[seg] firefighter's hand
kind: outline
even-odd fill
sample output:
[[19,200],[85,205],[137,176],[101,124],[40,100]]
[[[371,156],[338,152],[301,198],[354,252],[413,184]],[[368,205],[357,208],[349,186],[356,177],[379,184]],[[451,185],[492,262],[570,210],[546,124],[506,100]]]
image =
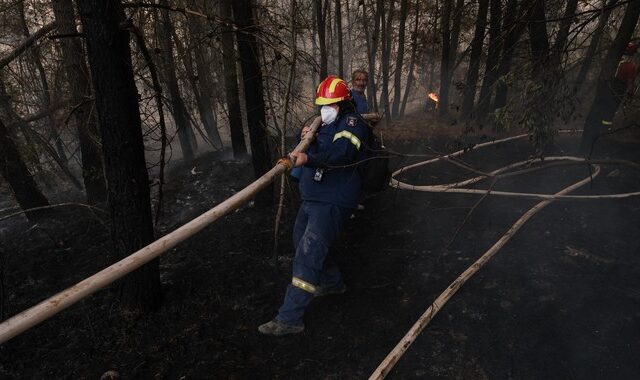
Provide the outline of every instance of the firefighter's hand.
[[300,152],[290,152],[289,157],[293,163],[293,166],[296,167],[302,166],[307,163],[308,159],[308,157],[306,153]]

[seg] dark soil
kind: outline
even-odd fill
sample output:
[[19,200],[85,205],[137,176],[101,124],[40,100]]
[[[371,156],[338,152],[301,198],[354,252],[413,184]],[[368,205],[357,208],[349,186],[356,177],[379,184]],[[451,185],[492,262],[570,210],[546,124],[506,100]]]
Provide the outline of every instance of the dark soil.
[[[120,309],[113,287],[98,293],[0,346],[0,378],[98,378],[108,370],[117,371],[122,378],[311,379],[366,379],[436,297],[506,232],[507,228],[538,201],[520,198],[475,195],[428,193],[389,189],[368,199],[365,207],[348,223],[332,254],[341,265],[348,292],[315,299],[306,313],[306,331],[296,336],[277,338],[261,336],[255,328],[275,315],[288,281],[292,255],[291,228],[299,200],[291,184],[287,196],[277,266],[271,266],[275,208],[259,209],[250,205],[222,219],[161,257],[164,304],[158,311],[143,316]],[[389,378],[468,379],[640,379],[640,198],[622,200],[556,201],[534,216],[496,256],[461,288],[408,350]],[[81,208],[67,207],[35,226],[17,218],[0,222],[2,266],[2,314],[6,319],[109,265],[109,232],[103,215]],[[166,208],[156,233],[160,237],[217,204],[250,182],[253,174],[249,164],[220,160],[212,153],[187,166],[173,168],[166,187]],[[407,154],[431,153],[428,148],[445,151],[490,138],[479,134],[464,136],[455,129],[446,134],[399,125],[384,131],[388,148]],[[584,165],[560,167],[497,181],[494,190],[554,193],[590,174]],[[463,159],[479,170],[495,169],[526,158],[534,152],[526,140],[469,152]],[[640,190],[638,171],[625,166],[604,166],[602,174],[575,194],[605,194]],[[466,177],[464,170],[443,162],[408,172],[401,177],[414,184],[449,183]],[[598,155],[640,162],[638,146],[626,138],[608,138],[598,144]],[[571,154],[577,143],[577,137],[560,136],[549,154]],[[392,160],[395,167],[423,159],[404,157]],[[488,180],[474,186],[487,189]]]

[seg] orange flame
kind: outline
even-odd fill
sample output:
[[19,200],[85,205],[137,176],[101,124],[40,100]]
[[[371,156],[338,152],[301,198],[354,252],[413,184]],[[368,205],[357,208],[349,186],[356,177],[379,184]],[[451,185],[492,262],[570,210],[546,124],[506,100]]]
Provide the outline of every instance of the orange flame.
[[439,99],[437,94],[432,92],[428,94],[429,99],[433,100],[434,102],[438,103]]

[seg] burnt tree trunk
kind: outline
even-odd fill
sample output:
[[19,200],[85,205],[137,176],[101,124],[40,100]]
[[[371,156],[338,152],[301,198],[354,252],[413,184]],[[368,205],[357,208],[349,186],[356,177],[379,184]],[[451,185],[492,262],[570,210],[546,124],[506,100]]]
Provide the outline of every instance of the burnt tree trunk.
[[[173,28],[168,9],[163,9],[160,11],[162,20],[159,27],[159,37],[162,48],[161,51],[162,57],[163,77],[168,90],[169,99],[171,104],[171,108],[184,160],[192,160],[195,156],[194,148],[195,146],[195,136],[191,127],[188,115],[188,111],[180,93],[176,71],[175,61],[173,55],[173,46],[172,42]],[[167,4],[166,0],[161,0],[160,4],[165,5]]]
[[[222,141],[218,129],[218,125],[215,110],[216,99],[213,95],[215,91],[214,81],[211,66],[212,59],[209,53],[209,40],[206,35],[205,22],[203,18],[190,16],[188,19],[188,25],[191,37],[189,43],[189,50],[193,52],[196,67],[197,79],[193,81],[194,92],[197,96],[196,98],[201,120],[203,124],[209,140],[212,146],[217,149],[222,149]],[[204,10],[207,15],[206,8],[198,7],[197,9]]]
[[234,46],[234,35],[232,31],[231,2],[234,0],[222,0],[219,4],[219,12],[223,22],[221,34],[222,57],[223,65],[225,93],[228,111],[230,134],[233,152],[235,159],[242,159],[248,156],[243,129],[236,65],[236,52]]
[[578,91],[583,85],[592,63],[596,56],[596,52],[601,38],[605,31],[605,26],[606,26],[613,9],[618,0],[603,0],[602,3],[603,9],[599,17],[598,22],[584,57],[579,71],[576,77],[574,89],[574,93],[577,93]]
[[[3,122],[0,119],[0,174],[8,183],[13,192],[15,198],[23,211],[38,207],[48,206],[49,204],[47,200],[37,186],[32,176],[24,162],[20,153],[16,145]],[[38,216],[38,212],[24,213],[30,220]]]
[[[238,49],[242,72],[249,134],[251,143],[252,159],[255,177],[258,178],[271,169],[272,161],[267,127],[263,92],[262,73],[259,63],[259,57],[258,46],[255,35],[256,31],[252,13],[254,6],[253,0],[239,0],[232,3],[234,18],[238,27],[237,38]],[[273,183],[256,196],[256,205],[265,206],[273,203]]]
[[389,90],[389,84],[391,45],[391,39],[392,32],[391,28],[394,0],[389,1],[389,9],[386,13],[383,6],[381,16],[382,35],[381,44],[381,51],[382,81],[381,106],[384,113],[384,118],[387,123],[390,121]]
[[367,16],[367,1],[363,2],[363,15],[362,20],[367,42],[366,48],[367,46],[368,67],[369,73],[368,77],[367,94],[369,109],[374,112],[378,112],[377,91],[375,79],[376,65],[376,57],[378,45],[378,39],[380,32],[380,17],[384,4],[383,0],[376,0],[376,9],[374,13],[374,27],[373,34],[369,34],[369,20]]
[[405,29],[408,10],[408,0],[401,0],[398,42],[398,48],[396,60],[394,82],[394,94],[391,112],[392,117],[397,117],[399,113],[399,109],[401,97],[401,83],[404,55],[405,33]]
[[414,79],[413,73],[415,65],[417,51],[417,47],[418,27],[420,19],[420,0],[416,0],[416,5],[415,3],[416,11],[415,20],[413,32],[411,36],[411,54],[408,72],[407,80],[400,110],[400,117],[404,116],[405,112],[406,106],[411,89]]
[[341,0],[335,0],[336,29],[336,37],[338,44],[338,73],[340,78],[345,79],[344,74],[344,63],[343,40],[342,19]]
[[492,90],[497,80],[497,65],[498,65],[502,39],[500,37],[502,25],[502,0],[490,0],[490,13],[489,36],[489,42],[484,74],[476,108],[476,114],[477,120],[481,123],[483,122],[491,104]]
[[[112,221],[112,235],[115,259],[121,259],[154,241],[150,202],[149,181],[145,160],[137,91],[132,70],[129,34],[119,26],[126,20],[122,5],[119,0],[83,0],[78,2],[79,11],[87,44],[87,51],[100,127],[107,180],[109,205]],[[148,310],[160,305],[161,295],[158,259],[154,259],[123,279],[118,286],[122,304],[131,309]]]
[[[88,204],[96,204],[106,201],[106,185],[104,174],[101,150],[100,151],[96,114],[92,112],[91,91],[88,69],[85,62],[83,49],[79,39],[72,37],[60,39],[63,65],[69,89],[69,95],[72,107],[77,107],[73,113],[73,120],[78,134],[82,163],[82,173]],[[60,34],[70,36],[77,34],[75,13],[72,0],[53,0],[53,9]]]
[[558,32],[551,51],[552,69],[560,73],[562,64],[562,59],[566,52],[565,50],[567,46],[570,28],[573,23],[574,15],[577,8],[578,0],[569,0],[567,3]]
[[609,103],[609,98],[615,96],[611,88],[615,73],[622,54],[628,42],[632,37],[640,16],[640,1],[633,1],[627,5],[624,16],[614,40],[607,52],[598,79],[598,83],[595,97],[584,125],[581,143],[581,151],[586,154],[590,154],[592,146],[599,134],[603,132],[602,121],[605,119],[607,111],[604,106]]
[[529,6],[525,1],[517,11],[517,0],[509,0],[505,14],[505,22],[503,25],[503,35],[506,35],[497,72],[498,81],[495,98],[490,111],[506,106],[508,91],[508,87],[505,79],[511,68],[512,61],[514,56],[514,50],[518,41],[523,33],[527,24],[524,20],[525,16],[528,12]]
[[546,28],[546,10],[544,0],[533,0],[528,25],[529,38],[532,58],[531,60],[532,68],[532,78],[537,79],[547,66],[548,62],[550,45],[548,35]]
[[317,30],[319,46],[320,56],[320,70],[319,74],[320,78],[320,81],[327,77],[328,69],[328,62],[326,44],[326,32],[325,21],[322,3],[322,0],[314,0],[314,11]]
[[442,117],[448,113],[449,101],[449,83],[451,63],[450,59],[451,43],[451,25],[450,21],[452,4],[452,0],[444,0],[444,4],[441,17],[441,30],[442,48],[440,74],[439,108],[439,113]]
[[482,52],[485,33],[487,12],[489,0],[478,0],[478,13],[475,27],[474,36],[471,43],[471,49],[469,66],[468,71],[466,76],[464,94],[461,109],[461,118],[468,119],[472,118],[472,113],[475,97],[480,65],[480,60]]

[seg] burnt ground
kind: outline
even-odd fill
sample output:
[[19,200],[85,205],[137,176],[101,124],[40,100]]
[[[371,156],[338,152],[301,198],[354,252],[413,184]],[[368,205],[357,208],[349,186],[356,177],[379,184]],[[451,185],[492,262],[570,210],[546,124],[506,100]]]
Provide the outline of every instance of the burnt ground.
[[[98,378],[107,370],[117,371],[122,378],[319,379],[366,379],[432,301],[537,201],[491,196],[479,201],[479,195],[423,193],[389,189],[367,200],[365,209],[357,212],[334,247],[333,254],[342,267],[348,293],[318,298],[308,309],[304,334],[279,338],[261,336],[255,328],[274,316],[290,277],[291,249],[290,232],[298,201],[294,190],[288,190],[278,264],[271,266],[275,208],[261,209],[249,206],[229,215],[161,257],[164,302],[160,310],[143,316],[120,309],[113,287],[101,291],[1,346],[0,378]],[[640,201],[640,199],[554,202],[532,218],[492,260],[465,284],[422,333],[391,373],[389,378],[468,379],[631,379],[640,376]],[[70,206],[34,227],[22,219],[0,221],[2,265],[2,312],[5,319],[109,265],[108,227],[100,222],[101,215]],[[219,160],[211,153],[192,165],[173,168],[166,187],[166,213],[158,228],[158,236],[176,228],[250,183],[252,172],[248,164]],[[451,151],[461,144],[488,139],[480,134],[457,137],[459,130],[439,131],[409,124],[386,129],[386,145],[398,152],[424,154],[430,146],[440,151]],[[500,180],[493,189],[553,193],[588,175],[586,166],[565,166]],[[469,152],[463,159],[480,170],[494,169],[525,158],[534,152],[525,140]],[[639,171],[619,166],[605,166],[593,185],[577,190],[576,194],[600,194],[640,190]],[[460,168],[442,163],[405,173],[402,178],[417,184],[453,182],[466,176]],[[636,134],[605,139],[597,146],[600,156],[640,161]],[[576,149],[577,137],[558,136],[552,152],[566,155]],[[412,156],[393,159],[395,167],[420,160]],[[71,192],[54,200],[81,200]],[[475,186],[486,189],[488,181]]]

